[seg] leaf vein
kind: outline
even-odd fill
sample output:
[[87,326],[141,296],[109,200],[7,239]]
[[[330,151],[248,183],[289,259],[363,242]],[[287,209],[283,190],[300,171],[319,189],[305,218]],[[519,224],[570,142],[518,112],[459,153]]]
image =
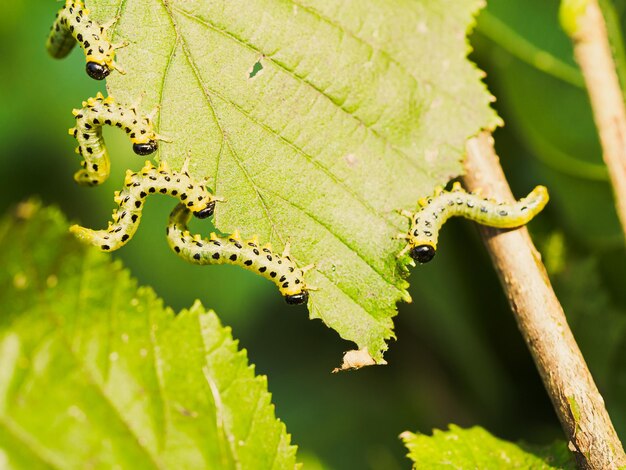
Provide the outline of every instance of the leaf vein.
[[284,244],[283,238],[280,235],[277,229],[277,226],[269,208],[261,193],[260,192],[258,187],[243,165],[237,153],[232,145],[228,139],[226,139],[227,144],[236,163],[243,173],[246,179],[252,187],[256,195],[260,202],[264,212],[269,220],[271,227],[271,231],[275,233],[278,238],[281,242],[281,244]]
[[[130,425],[124,418],[120,411],[114,405],[104,390],[102,384],[98,383],[93,374],[89,369],[84,361],[85,357],[78,354],[71,344],[70,339],[63,328],[63,324],[52,311],[47,308],[45,310],[47,315],[58,328],[62,330],[61,338],[61,343],[65,346],[71,357],[72,357],[87,381],[102,399],[103,403],[110,409],[117,420],[134,440],[138,448],[142,450],[149,460],[153,463],[155,468],[161,468],[156,458],[145,446],[141,444],[140,437],[136,435]],[[81,268],[81,272],[77,274],[81,280],[78,297],[82,297],[82,293],[86,291],[84,282],[82,282],[87,272],[86,266],[89,260],[89,256],[84,256]],[[85,310],[75,310],[79,312]]]
[[[300,206],[294,202],[285,198],[279,194],[269,189],[260,187],[265,191],[282,200],[318,224],[353,253],[373,270],[384,282],[392,287],[399,292],[402,292],[395,284],[386,279],[382,272],[361,254],[356,247],[354,247],[346,240],[338,234],[332,231],[330,227],[305,208]],[[368,309],[358,301],[358,299],[340,287],[343,292],[352,299],[365,310],[368,311]],[[317,272],[321,272],[318,268]]]
[[42,463],[53,469],[62,469],[65,467],[59,462],[53,462],[45,455],[46,451],[44,448],[40,448],[39,443],[27,437],[25,432],[12,420],[6,416],[0,416],[0,425],[16,440],[25,446],[30,451],[31,455],[38,459]]
[[167,435],[171,425],[170,418],[170,409],[165,394],[165,388],[163,375],[159,360],[157,356],[159,349],[156,338],[156,330],[153,326],[154,319],[152,315],[153,310],[151,308],[149,318],[149,326],[148,324],[150,343],[152,351],[153,362],[158,389],[158,398],[161,403],[161,410],[163,418],[163,426],[161,426],[159,439],[162,446],[165,447],[167,439]]
[[[189,12],[179,8],[173,7],[174,10],[203,25],[233,40],[247,48],[261,55],[297,80],[314,90],[333,104],[338,109],[355,121],[387,146],[392,149],[412,166],[421,171],[424,171],[415,160],[404,151],[396,146],[386,137],[378,131],[372,128],[380,118],[369,124],[364,121],[353,112],[344,107],[342,103],[328,94],[323,90],[310,81],[304,76],[298,74],[281,61],[277,60],[269,53],[265,53],[256,46],[233,34],[226,29],[220,28],[216,25]],[[332,23],[328,23],[333,26],[339,28],[341,32],[355,38],[370,49],[370,59],[373,55],[374,49],[372,45],[353,35],[348,31]],[[402,67],[400,69],[417,84],[418,82],[416,78]],[[382,55],[396,65],[398,64],[393,58],[383,51],[381,51]]]

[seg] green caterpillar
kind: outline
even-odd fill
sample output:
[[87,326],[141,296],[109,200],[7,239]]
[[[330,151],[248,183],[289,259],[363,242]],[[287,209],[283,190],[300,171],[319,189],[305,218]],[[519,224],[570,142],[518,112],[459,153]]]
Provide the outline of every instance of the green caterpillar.
[[115,19],[104,25],[100,25],[89,18],[89,12],[85,7],[82,0],[66,0],[65,5],[58,11],[46,44],[47,50],[53,58],[63,58],[68,55],[77,42],[81,45],[86,55],[86,71],[89,76],[97,80],[101,80],[107,77],[112,70],[117,70],[121,73],[125,73],[114,60],[115,50],[125,46],[125,44],[112,45],[107,38],[107,30],[115,23]]
[[157,140],[166,140],[154,131],[152,116],[138,116],[136,106],[128,108],[117,104],[111,96],[106,98],[99,92],[95,98],[90,98],[82,103],[83,108],[71,111],[76,119],[76,126],[69,129],[69,134],[74,136],[79,144],[76,150],[84,159],[81,163],[82,169],[75,173],[74,178],[79,184],[91,186],[103,183],[108,177],[110,173],[110,162],[107,150],[102,135],[102,126],[106,125],[115,126],[124,130],[129,136],[133,145],[133,149],[136,154],[144,156],[152,153],[158,149]]
[[156,169],[148,160],[140,172],[134,173],[129,170],[126,175],[124,189],[115,193],[115,200],[119,208],[114,210],[112,220],[106,230],[92,230],[75,224],[69,229],[82,241],[93,245],[104,251],[112,251],[118,249],[127,243],[136,231],[140,222],[144,201],[149,195],[157,193],[170,195],[176,197],[197,217],[202,219],[213,215],[216,201],[222,200],[213,196],[204,185],[195,181],[188,173],[186,167],[187,161],[180,172],[170,171],[167,165],[163,163]]
[[302,304],[307,302],[309,296],[308,291],[313,290],[304,280],[304,274],[314,266],[312,265],[300,269],[289,256],[289,244],[287,244],[281,256],[273,252],[270,245],[260,246],[256,236],[247,241],[242,241],[238,231],[229,236],[221,236],[211,233],[209,239],[203,238],[199,235],[191,235],[187,226],[191,216],[189,209],[180,203],[170,215],[168,226],[166,230],[168,243],[173,250],[184,259],[192,263],[201,265],[214,264],[229,264],[238,265],[259,274],[275,283],[288,304]]
[[450,217],[461,216],[484,225],[500,228],[513,228],[521,226],[527,223],[544,208],[549,199],[547,189],[543,186],[538,186],[526,197],[514,203],[503,203],[481,197],[477,194],[467,193],[458,182],[455,182],[451,191],[445,191],[441,188],[437,188],[433,196],[419,201],[419,210],[414,214],[407,211],[400,212],[411,220],[411,228],[407,234],[399,234],[398,238],[407,240],[409,244],[398,254],[398,258],[408,252],[412,259],[420,263],[429,262],[435,256],[439,232],[442,226]]

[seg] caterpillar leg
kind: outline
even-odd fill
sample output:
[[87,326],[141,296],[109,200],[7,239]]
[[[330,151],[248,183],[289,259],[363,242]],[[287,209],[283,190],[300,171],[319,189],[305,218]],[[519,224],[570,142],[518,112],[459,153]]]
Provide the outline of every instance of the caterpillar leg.
[[108,178],[110,171],[110,162],[105,143],[102,136],[102,129],[104,125],[114,126],[124,130],[129,136],[135,153],[142,156],[148,155],[156,151],[158,147],[158,140],[162,140],[161,136],[156,133],[151,115],[144,116],[137,113],[137,106],[127,107],[120,105],[110,96],[106,98],[99,92],[95,98],[90,98],[82,103],[82,108],[71,111],[76,119],[76,126],[68,130],[75,137],[79,145],[76,151],[85,159],[81,163],[82,169],[75,173],[74,178],[78,184],[92,186],[100,184]]
[[125,245],[135,233],[140,222],[144,201],[151,194],[166,194],[178,198],[189,211],[199,218],[206,218],[213,214],[217,199],[206,189],[205,185],[196,181],[184,170],[180,172],[170,171],[166,164],[161,164],[157,169],[149,162],[147,162],[140,172],[134,173],[129,170],[126,176],[124,190],[115,193],[115,200],[119,207],[113,213],[112,220],[106,230],[94,230],[75,225],[69,228],[81,241],[97,246],[103,251],[113,251]]
[[289,250],[288,246],[282,255],[273,252],[269,244],[261,247],[256,236],[247,241],[243,241],[238,232],[224,237],[211,233],[209,238],[202,238],[199,234],[191,235],[187,225],[191,216],[189,209],[180,203],[170,215],[166,232],[168,243],[175,253],[189,262],[200,265],[215,264],[231,264],[238,265],[259,274],[275,283],[288,304],[302,304],[308,301],[310,287],[308,287],[303,277],[306,271],[312,269],[312,265],[299,269],[289,255]]
[[413,215],[413,213],[405,209],[401,209],[396,211],[398,214],[409,219],[412,219]]
[[444,223],[451,217],[460,216],[474,221],[483,225],[499,228],[515,228],[526,224],[545,207],[549,199],[548,190],[543,186],[538,186],[527,196],[514,203],[504,203],[489,199],[482,198],[478,193],[467,193],[459,183],[455,183],[451,191],[443,191],[438,189],[432,197],[420,199],[418,211],[411,216],[411,227],[405,238],[409,241],[398,256],[402,256],[408,252],[412,259],[420,263],[429,262],[435,256],[439,231]]
[[47,49],[52,57],[61,58],[67,56],[77,42],[81,45],[86,55],[86,71],[89,76],[97,80],[101,80],[107,77],[112,70],[117,70],[121,73],[124,73],[114,60],[115,49],[124,45],[113,45],[108,41],[106,31],[111,24],[101,25],[90,19],[88,10],[86,9],[82,0],[66,0],[65,5],[58,11],[46,44]]

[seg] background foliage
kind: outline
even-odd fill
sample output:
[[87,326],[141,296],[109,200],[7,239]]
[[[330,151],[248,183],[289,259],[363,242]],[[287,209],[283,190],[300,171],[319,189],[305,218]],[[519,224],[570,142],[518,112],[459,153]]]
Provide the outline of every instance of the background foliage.
[[[560,436],[560,429],[473,226],[460,220],[445,226],[436,262],[414,270],[411,279],[414,305],[401,305],[395,331],[398,338],[385,356],[390,365],[348,374],[330,375],[342,352],[351,347],[323,326],[286,307],[271,284],[241,269],[224,266],[214,270],[186,265],[169,252],[162,231],[172,201],[154,198],[146,207],[145,218],[134,241],[117,253],[143,285],[150,285],[175,309],[187,308],[195,297],[219,313],[221,321],[231,327],[260,373],[267,374],[278,416],[286,423],[301,457],[311,456],[330,468],[344,468],[347,462],[358,468],[406,468],[405,449],[396,436],[405,429],[427,432],[433,427],[446,428],[451,421],[464,427],[479,424],[501,438],[542,443]],[[530,225],[576,334],[623,441],[626,437],[626,341],[624,333],[626,313],[626,257],[584,88],[571,57],[571,46],[557,24],[558,1],[491,0],[472,39],[474,58],[488,74],[488,82],[506,126],[496,132],[497,147],[515,194],[522,195],[538,182],[549,186],[553,198],[545,213]],[[6,176],[0,191],[1,210],[30,195],[39,194],[46,203],[57,203],[65,213],[89,226],[100,226],[112,208],[111,195],[127,166],[138,164],[123,134],[104,131],[117,163],[109,180],[101,189],[81,189],[71,182],[76,165],[72,140],[65,132],[72,124],[71,108],[98,91],[98,85],[81,72],[84,58],[76,52],[62,62],[47,57],[43,43],[58,3],[15,1],[0,4],[0,172]],[[624,22],[625,1],[608,3],[620,24]]]
[[414,434],[410,432],[404,432],[401,437],[409,450],[409,457],[415,464],[414,469],[423,469],[447,467],[452,467],[462,469],[522,468],[540,470],[565,469],[576,469],[571,455],[564,441],[556,442],[549,446],[540,447],[524,445],[515,445],[497,438],[480,427],[473,427],[469,429],[463,429],[452,424],[449,430],[443,431],[434,429],[432,435]]
[[4,293],[0,303],[0,432],[0,467],[13,469],[66,468],[295,468],[296,448],[291,445],[283,423],[276,421],[265,377],[258,377],[231,335],[230,329],[221,325],[215,313],[204,308],[199,301],[181,313],[170,310],[149,287],[138,287],[120,262],[79,243],[67,230],[67,221],[56,208],[40,208],[39,204],[28,200],[0,222],[0,292]]

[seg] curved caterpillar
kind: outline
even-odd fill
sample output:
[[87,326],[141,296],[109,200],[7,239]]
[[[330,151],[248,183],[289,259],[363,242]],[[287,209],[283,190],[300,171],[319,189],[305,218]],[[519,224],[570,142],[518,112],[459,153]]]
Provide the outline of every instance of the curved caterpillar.
[[179,199],[197,217],[202,219],[211,216],[214,211],[216,201],[221,201],[209,192],[204,185],[197,182],[191,178],[186,169],[186,162],[180,172],[170,171],[167,165],[163,163],[156,169],[148,160],[142,169],[137,173],[127,170],[124,190],[115,192],[115,200],[119,208],[114,210],[112,220],[106,230],[92,230],[75,224],[70,229],[81,241],[94,245],[104,251],[113,251],[125,245],[135,233],[140,222],[144,201],[148,195],[157,193],[170,195]]
[[80,144],[75,151],[85,159],[81,163],[82,169],[75,173],[74,178],[78,184],[92,186],[100,184],[108,178],[110,171],[110,162],[107,150],[102,135],[102,126],[109,125],[124,129],[129,136],[135,153],[143,156],[153,153],[158,147],[157,140],[164,140],[164,138],[155,133],[151,115],[145,116],[139,116],[135,105],[129,108],[118,105],[111,96],[106,98],[99,92],[95,98],[90,98],[82,103],[83,109],[73,109],[72,112],[76,119],[76,126],[69,129],[69,134],[74,136]]
[[101,80],[108,76],[112,70],[117,70],[121,73],[125,73],[114,60],[115,50],[125,46],[127,44],[111,44],[107,37],[106,31],[117,20],[115,19],[104,25],[100,25],[89,18],[89,12],[85,7],[82,0],[66,0],[65,5],[58,11],[47,40],[46,47],[51,56],[55,58],[62,58],[67,56],[77,42],[81,45],[86,55],[86,71],[89,76],[97,80]]
[[289,255],[289,244],[286,245],[281,256],[273,252],[269,243],[261,248],[256,236],[247,241],[242,241],[237,231],[229,236],[221,236],[211,233],[209,239],[203,238],[198,234],[190,235],[187,225],[191,215],[187,207],[179,203],[170,215],[168,225],[166,230],[168,243],[173,250],[184,259],[192,263],[201,265],[214,264],[232,264],[241,266],[259,274],[275,283],[288,304],[302,304],[307,302],[311,287],[306,285],[304,274],[313,267],[312,265],[299,269]]
[[451,191],[446,191],[438,187],[432,197],[421,199],[418,203],[420,207],[415,214],[405,211],[400,212],[412,220],[411,227],[408,234],[401,234],[397,237],[407,240],[409,244],[398,254],[398,258],[408,252],[412,259],[420,263],[427,263],[435,256],[439,231],[444,223],[452,216],[461,216],[484,225],[500,228],[514,228],[524,225],[543,209],[549,199],[547,189],[543,186],[538,186],[526,197],[514,203],[503,203],[481,197],[477,194],[467,193],[458,182],[455,182]]

